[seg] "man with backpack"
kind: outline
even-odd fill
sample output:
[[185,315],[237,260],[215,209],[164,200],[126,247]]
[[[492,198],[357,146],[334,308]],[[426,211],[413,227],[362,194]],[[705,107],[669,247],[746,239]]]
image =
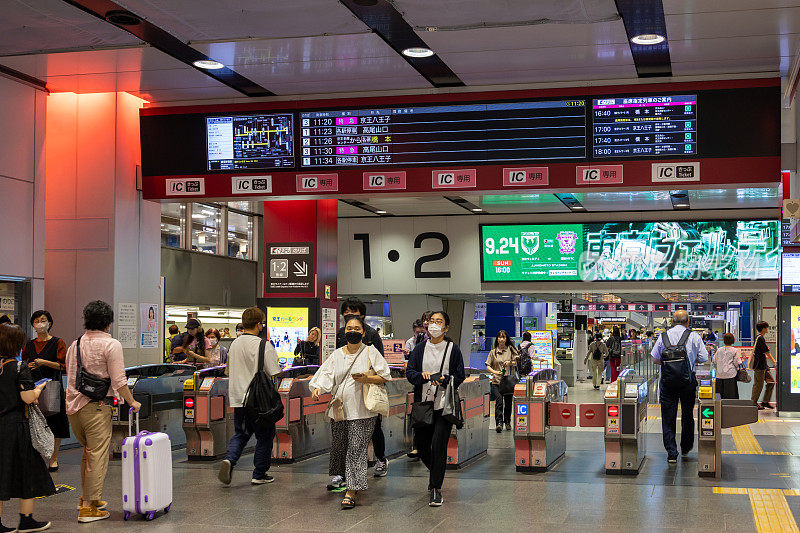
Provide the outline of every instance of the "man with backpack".
[[595,390],[600,389],[601,378],[604,367],[604,361],[608,356],[608,348],[603,341],[602,334],[597,333],[592,343],[590,343],[584,362],[588,367],[592,378],[592,382]]
[[663,441],[667,454],[668,463],[676,463],[678,454],[676,442],[676,422],[678,405],[680,401],[682,417],[681,438],[681,454],[686,456],[694,446],[694,422],[693,411],[696,399],[697,380],[695,373],[696,363],[708,361],[708,353],[700,335],[688,329],[689,319],[687,311],[679,310],[674,313],[672,328],[658,336],[651,352],[655,364],[661,365],[660,380],[660,395]]
[[250,307],[243,312],[242,317],[244,333],[233,341],[228,352],[228,362],[226,373],[229,377],[229,405],[234,409],[234,423],[235,433],[228,445],[225,458],[221,463],[218,478],[225,485],[230,484],[232,471],[250,438],[255,434],[257,440],[254,455],[254,467],[251,482],[254,486],[273,482],[274,478],[268,474],[275,431],[275,422],[265,423],[247,415],[252,409],[245,405],[246,396],[258,372],[257,365],[263,344],[263,369],[269,377],[280,374],[282,370],[277,361],[277,354],[271,342],[260,337],[266,317],[263,311],[257,307]]

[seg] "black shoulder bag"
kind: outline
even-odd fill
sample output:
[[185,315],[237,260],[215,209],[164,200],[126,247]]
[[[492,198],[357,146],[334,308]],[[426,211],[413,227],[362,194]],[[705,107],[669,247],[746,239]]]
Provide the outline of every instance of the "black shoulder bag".
[[[418,429],[428,427],[433,425],[433,418],[434,404],[439,387],[437,384],[433,397],[433,401],[417,401],[412,404],[411,415],[411,424],[414,429]],[[441,374],[447,356],[450,343],[448,340],[444,353],[440,367],[439,374]],[[423,363],[424,361],[424,351],[423,353]]]
[[258,355],[256,372],[246,391],[243,402],[246,421],[248,427],[254,430],[259,429],[266,429],[271,427],[284,416],[284,407],[279,394],[271,377],[264,371],[265,349],[267,341],[261,338]]
[[76,342],[76,361],[77,365],[76,380],[76,390],[93,401],[102,401],[107,395],[111,385],[111,379],[98,376],[87,371],[82,365],[80,346],[82,335]]

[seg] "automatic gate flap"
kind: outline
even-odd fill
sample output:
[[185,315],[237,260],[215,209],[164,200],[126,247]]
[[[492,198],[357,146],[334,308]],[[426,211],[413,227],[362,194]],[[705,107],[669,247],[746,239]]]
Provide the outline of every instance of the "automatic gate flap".
[[756,406],[749,400],[732,400],[726,399],[721,401],[721,428],[728,428],[757,422],[758,418],[758,411]]
[[605,427],[605,403],[590,403],[588,404],[580,404],[579,409],[580,427]]
[[572,403],[558,402],[550,402],[550,415],[549,420],[551,426],[560,426],[575,427],[577,418],[576,413],[576,404]]

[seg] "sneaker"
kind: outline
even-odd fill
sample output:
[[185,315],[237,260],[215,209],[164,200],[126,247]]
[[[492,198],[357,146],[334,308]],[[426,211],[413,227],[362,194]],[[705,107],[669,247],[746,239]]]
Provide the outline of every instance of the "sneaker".
[[88,507],[94,505],[97,509],[101,510],[105,510],[108,505],[107,501],[100,500],[96,500],[92,502],[91,501],[88,505],[84,505],[84,501],[82,497],[79,500],[79,506],[76,508],[79,510],[84,507]]
[[761,404],[760,405],[766,409],[772,409],[772,405],[767,402],[761,402]]
[[437,489],[432,489],[430,492],[429,506],[434,507],[438,507],[443,505],[443,499],[442,495],[441,490]]
[[497,433],[501,433],[503,429],[503,428],[502,424],[498,424],[496,427],[496,431]]
[[0,524],[0,533],[14,533],[18,530],[15,528],[13,528],[5,526],[1,523]]
[[20,520],[19,525],[16,531],[24,533],[33,532],[43,531],[48,529],[52,526],[50,522],[40,522],[33,519],[32,515],[24,515],[20,514]]
[[757,410],[766,410],[764,409],[766,408],[761,405],[757,405]]
[[374,471],[374,477],[385,477],[388,472],[388,459],[384,459],[383,461],[378,460],[375,464]]
[[97,521],[109,518],[110,514],[107,510],[101,510],[94,507],[84,507],[80,509],[78,516],[78,523],[85,523]]
[[510,431],[512,428],[510,423],[506,423],[505,426],[506,431]]
[[231,482],[232,468],[233,468],[232,464],[230,460],[225,459],[221,462],[219,471],[218,476],[219,481],[228,486]]
[[333,492],[341,492],[346,490],[346,482],[343,476],[337,475],[338,476],[333,476],[330,482],[326,487],[328,491]]
[[415,459],[419,457],[419,454],[417,450],[415,449],[407,453],[407,457],[412,458],[410,459]]
[[264,474],[266,475],[262,478],[255,478],[255,477],[251,479],[251,484],[256,485],[260,485],[274,482],[274,477],[268,474]]
[[677,463],[677,455],[668,455],[667,462],[672,464],[673,463]]

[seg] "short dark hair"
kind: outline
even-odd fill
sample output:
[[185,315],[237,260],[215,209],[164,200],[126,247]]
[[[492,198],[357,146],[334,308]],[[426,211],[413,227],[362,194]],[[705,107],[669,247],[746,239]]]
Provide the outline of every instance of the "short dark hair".
[[15,358],[21,351],[26,341],[26,336],[24,331],[19,325],[6,323],[0,324],[0,357],[7,358]]
[[603,337],[603,335],[602,334],[598,332],[594,336],[596,340],[601,341],[602,341]]
[[731,333],[725,333],[723,337],[723,340],[726,346],[730,346],[734,344],[735,340],[735,336]]
[[242,330],[244,329],[244,325],[241,323],[237,323],[235,327],[235,330]]
[[366,305],[359,298],[353,297],[348,297],[342,302],[340,310],[342,315],[344,315],[347,309],[357,310],[362,316],[366,316]]
[[613,326],[612,333],[613,336],[620,336],[620,328],[617,326]]
[[421,320],[419,318],[412,323],[412,329],[420,328],[423,327],[423,324]]
[[178,326],[175,324],[174,324],[169,327],[169,333],[173,335],[179,334],[180,331]]
[[344,326],[346,327],[348,323],[354,320],[358,321],[362,328],[362,330],[366,330],[366,324],[362,316],[357,316],[352,318],[351,318],[345,322]]
[[529,331],[525,331],[522,335],[522,340],[524,341],[528,341],[530,342],[532,340],[532,336],[530,332]]
[[33,313],[30,318],[30,323],[32,327],[35,321],[42,316],[46,317],[49,323],[48,332],[52,328],[53,324],[53,319],[50,313],[46,310],[38,310]]
[[448,326],[450,325],[450,318],[448,314],[445,311],[441,310],[442,311],[437,311],[431,312],[430,317],[431,317],[436,314],[438,314],[442,315],[445,321],[445,325]]
[[10,324],[12,322],[10,318],[7,314],[2,314],[4,315],[0,316],[0,324],[4,324],[8,323]]
[[221,335],[218,329],[214,328],[209,328],[205,333],[205,337],[215,336],[218,340],[221,339]]
[[260,323],[264,322],[267,319],[264,313],[259,307],[252,307],[245,309],[242,315],[242,320],[243,328],[252,330]]
[[764,329],[770,326],[769,325],[766,321],[761,321],[756,324],[756,329],[759,333]]
[[83,310],[84,326],[86,330],[92,330],[103,331],[113,323],[114,319],[114,313],[112,307],[107,303],[101,300],[97,300],[88,303]]

